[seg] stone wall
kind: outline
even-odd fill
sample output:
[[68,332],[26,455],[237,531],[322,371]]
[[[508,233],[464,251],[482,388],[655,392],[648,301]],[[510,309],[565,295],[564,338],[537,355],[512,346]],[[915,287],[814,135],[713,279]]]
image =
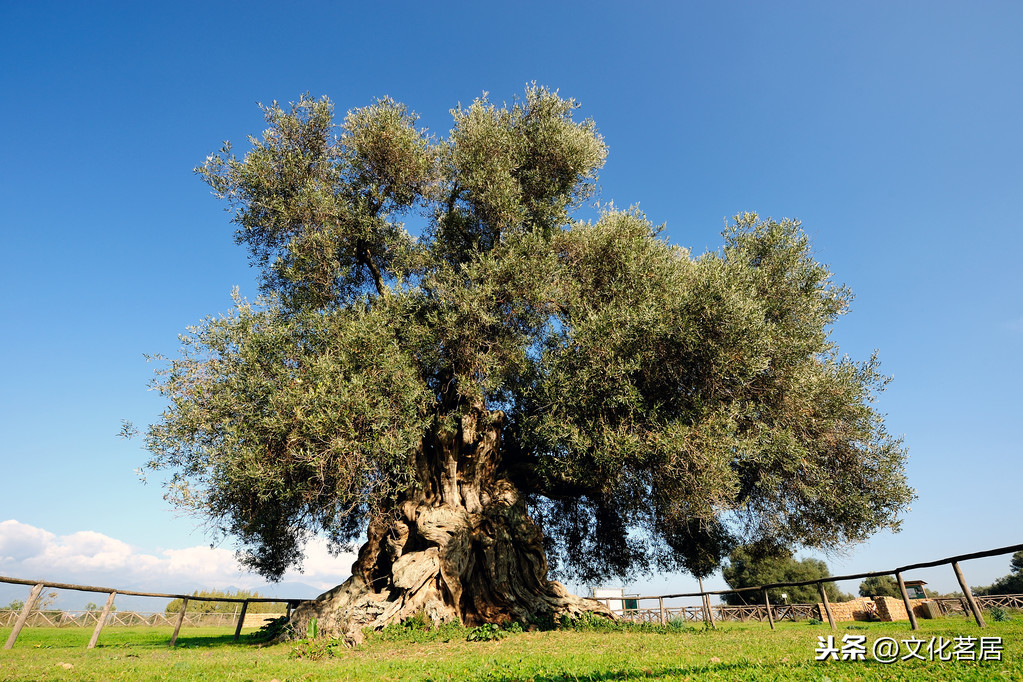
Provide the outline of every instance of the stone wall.
[[[870,613],[874,607],[874,601],[870,598],[863,597],[845,602],[831,602],[830,606],[833,617],[836,621],[870,620]],[[827,621],[827,615],[823,603],[818,603],[818,608],[821,615],[821,621]]]
[[[831,603],[830,606],[835,622],[858,620],[865,621],[877,619],[884,622],[901,621],[907,621],[908,617],[905,606],[901,598],[886,596],[881,596],[872,598],[862,597],[851,601]],[[914,613],[918,617],[927,617],[924,604],[925,600],[913,600],[912,604]],[[827,616],[823,603],[818,603],[821,620],[827,621]]]
[[873,597],[873,600],[876,605],[877,613],[881,621],[887,622],[908,620],[907,612],[904,604],[901,598],[896,598],[888,596]]
[[283,616],[283,613],[259,614],[252,614],[246,613],[243,628],[258,628],[263,626],[267,622]]

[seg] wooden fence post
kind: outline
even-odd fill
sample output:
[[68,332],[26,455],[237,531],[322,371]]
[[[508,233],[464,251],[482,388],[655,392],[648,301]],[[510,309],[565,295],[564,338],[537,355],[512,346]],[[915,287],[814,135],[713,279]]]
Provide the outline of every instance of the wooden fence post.
[[239,641],[240,635],[244,622],[248,604],[249,602],[247,598],[242,604],[240,615],[238,620],[234,637],[234,641]]
[[293,608],[291,600],[287,602],[285,617],[290,621],[292,609]]
[[5,651],[13,648],[13,646],[27,620],[30,613],[37,599],[45,587],[45,584],[41,583],[36,585],[32,588],[12,631],[9,636],[4,646]]
[[705,625],[709,625],[709,628],[716,629],[714,622],[713,616],[710,609],[710,603],[709,596],[704,591],[702,577],[698,578],[701,592],[701,596],[704,607],[705,621]]
[[771,608],[769,597],[767,590],[764,589],[765,603],[767,614],[771,629],[774,630],[775,628],[775,624]]
[[189,599],[184,596],[182,605],[175,623],[175,627],[170,644],[171,647],[175,646],[181,628],[184,620]]
[[666,619],[664,609],[663,597],[659,597],[659,619],[661,625],[666,625]]
[[112,609],[116,593],[117,592],[111,592],[108,597],[103,609],[100,617],[95,627],[87,648],[90,649],[95,648],[101,631]]
[[836,630],[836,625],[830,606],[830,604],[823,582],[818,582],[817,584],[819,592],[822,598],[822,602],[824,606],[829,623],[832,630]]
[[904,582],[902,575],[898,572],[895,573],[898,585],[908,616],[912,630],[918,630],[919,628]]
[[963,591],[965,597],[979,627],[984,628],[986,624],[979,607],[969,587],[957,562],[952,562],[952,566],[958,581]]

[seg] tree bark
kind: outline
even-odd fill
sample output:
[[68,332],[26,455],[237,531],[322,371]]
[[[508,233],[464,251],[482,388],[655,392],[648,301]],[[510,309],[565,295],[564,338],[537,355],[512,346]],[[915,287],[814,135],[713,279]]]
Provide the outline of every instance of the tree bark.
[[435,625],[458,619],[467,626],[514,621],[526,624],[531,616],[544,615],[577,617],[588,610],[614,617],[600,602],[571,595],[560,583],[548,580],[542,533],[529,517],[525,502],[511,481],[502,475],[500,457],[503,413],[477,410],[463,417],[457,429],[436,429],[425,439],[415,461],[421,488],[413,491],[388,515],[380,515],[370,522],[366,539],[352,568],[352,576],[343,584],[296,608],[291,616],[292,632],[301,637],[313,617],[322,636],[343,638],[351,646],[361,643],[363,627],[378,629],[421,613]]

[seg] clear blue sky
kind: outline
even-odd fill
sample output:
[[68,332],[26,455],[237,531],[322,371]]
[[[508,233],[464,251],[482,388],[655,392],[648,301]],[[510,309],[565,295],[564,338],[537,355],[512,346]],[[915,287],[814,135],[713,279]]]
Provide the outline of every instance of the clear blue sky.
[[[232,286],[254,296],[254,279],[225,212],[191,170],[227,138],[241,144],[264,127],[256,102],[292,101],[305,92],[332,97],[341,112],[386,94],[409,105],[441,137],[449,129],[449,109],[488,91],[494,101],[510,100],[534,79],[578,100],[611,149],[601,180],[601,200],[639,205],[674,241],[700,251],[718,248],[724,219],[744,210],[804,220],[818,254],[857,295],[833,333],[845,353],[862,360],[876,347],[893,384],[880,400],[890,431],[904,435],[910,448],[909,478],[919,495],[900,535],[884,534],[830,562],[834,573],[872,570],[1023,541],[1020,443],[1023,325],[1020,201],[1023,190],[1023,40],[1023,5],[1015,2],[707,3],[472,3],[61,3],[0,1],[0,6],[0,150],[0,218],[4,247],[0,395],[1,521],[0,574],[72,580],[74,566],[88,564],[107,585],[134,578],[119,570],[142,555],[168,562],[173,552],[209,544],[194,520],[174,515],[155,480],[143,487],[133,472],[147,458],[139,443],[116,439],[121,418],[148,425],[162,409],[142,353],[174,354],[184,327],[228,308]],[[964,565],[972,584],[986,583],[1008,571],[1008,557]],[[629,586],[648,591],[687,589],[686,577],[661,576]],[[921,574],[941,590],[955,587],[950,571]],[[168,571],[157,586],[173,591],[182,574]]]

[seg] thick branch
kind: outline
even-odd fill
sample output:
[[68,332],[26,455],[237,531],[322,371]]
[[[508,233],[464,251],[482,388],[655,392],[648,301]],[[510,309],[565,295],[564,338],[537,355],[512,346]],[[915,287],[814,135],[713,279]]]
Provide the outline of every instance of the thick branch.
[[380,270],[372,258],[372,256],[368,247],[363,247],[360,254],[360,257],[368,268],[373,278],[378,294],[383,295],[384,291],[384,287]]

